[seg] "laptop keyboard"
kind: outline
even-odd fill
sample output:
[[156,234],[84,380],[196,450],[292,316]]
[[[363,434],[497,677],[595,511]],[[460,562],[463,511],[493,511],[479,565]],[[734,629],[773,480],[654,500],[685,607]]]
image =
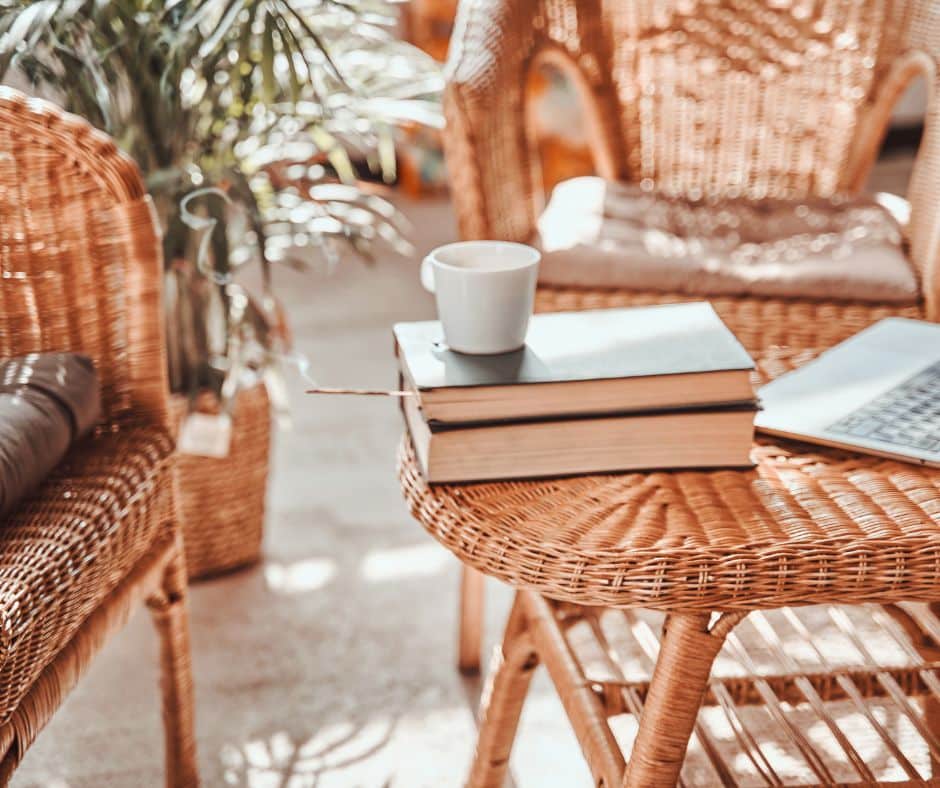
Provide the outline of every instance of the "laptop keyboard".
[[829,426],[827,430],[845,435],[878,440],[904,447],[930,451],[940,451],[940,360],[921,372]]

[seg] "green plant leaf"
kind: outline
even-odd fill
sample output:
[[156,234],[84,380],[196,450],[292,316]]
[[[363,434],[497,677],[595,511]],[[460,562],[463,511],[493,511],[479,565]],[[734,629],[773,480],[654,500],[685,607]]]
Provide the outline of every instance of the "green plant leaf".
[[244,5],[245,0],[230,0],[214,30],[201,44],[198,51],[199,57],[206,58],[211,54],[216,51],[224,37],[228,34],[236,20]]
[[[348,250],[371,260],[384,248],[405,252],[408,227],[388,201],[368,192],[356,178],[363,161],[390,180],[395,177],[394,123],[438,122],[436,103],[441,84],[438,68],[427,56],[393,38],[393,5],[387,0],[0,0],[0,72],[5,77],[16,67],[39,89],[54,91],[68,109],[109,130],[119,146],[138,162],[163,224],[169,355],[174,389],[191,392],[205,384],[219,385],[226,370],[269,362],[274,336],[248,309],[235,325],[226,283],[240,264],[260,262],[264,297],[272,296],[271,267],[277,261],[309,268],[316,259],[332,268]],[[214,185],[222,188],[237,205],[203,204],[229,232],[210,239],[218,270],[200,271],[194,264],[200,236],[180,220],[179,199],[191,189]]]
[[264,102],[269,105],[273,103],[277,94],[277,82],[274,65],[275,51],[275,43],[274,39],[276,23],[274,17],[270,12],[266,12],[264,18],[264,28],[262,36],[262,53],[261,58],[262,80],[262,94]]

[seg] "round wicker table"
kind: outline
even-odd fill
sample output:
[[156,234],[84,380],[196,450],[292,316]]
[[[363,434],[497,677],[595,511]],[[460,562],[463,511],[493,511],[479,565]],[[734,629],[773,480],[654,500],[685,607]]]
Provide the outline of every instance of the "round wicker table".
[[[638,736],[627,769],[624,785],[666,785],[675,783],[706,687],[712,662],[730,630],[751,610],[820,603],[886,603],[940,599],[940,472],[915,465],[787,441],[760,438],[755,445],[753,469],[608,474],[555,479],[459,485],[430,485],[423,479],[407,437],[399,450],[399,477],[411,511],[427,531],[465,564],[521,590],[516,602],[537,618],[540,597],[588,606],[661,609],[668,612],[666,633],[647,694]],[[813,357],[814,351],[774,348],[757,357],[756,383],[763,382]]]

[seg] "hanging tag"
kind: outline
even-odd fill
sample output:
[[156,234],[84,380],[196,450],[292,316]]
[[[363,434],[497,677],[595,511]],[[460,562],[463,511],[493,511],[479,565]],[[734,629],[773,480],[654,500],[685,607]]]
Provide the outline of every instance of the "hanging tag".
[[180,453],[214,458],[223,459],[229,455],[231,440],[231,418],[229,414],[224,413],[216,415],[194,412],[189,414],[183,422],[179,435],[177,448]]
[[279,364],[275,363],[268,366],[263,373],[263,381],[269,397],[272,411],[277,421],[278,427],[286,431],[292,428],[289,397],[285,381]]

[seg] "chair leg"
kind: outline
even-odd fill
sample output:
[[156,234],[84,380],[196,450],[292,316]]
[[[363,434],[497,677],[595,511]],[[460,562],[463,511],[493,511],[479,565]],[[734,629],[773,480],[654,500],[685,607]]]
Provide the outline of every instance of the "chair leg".
[[477,675],[480,669],[484,599],[484,576],[473,568],[463,565],[461,577],[459,611],[458,669],[465,675]]
[[178,541],[178,554],[168,565],[161,590],[149,599],[148,603],[160,641],[160,656],[162,711],[165,739],[165,767],[167,788],[194,788],[199,784],[195,741],[193,688],[188,618],[187,583],[181,541]]
[[661,649],[653,674],[640,721],[638,733],[622,784],[626,788],[674,786],[677,782],[697,715],[704,697],[713,662],[730,630],[744,617],[744,613],[725,614],[709,629],[709,613],[678,613],[669,615]]
[[494,651],[481,699],[480,728],[476,751],[467,784],[468,788],[502,788],[507,772],[510,754],[523,704],[538,660],[528,632],[522,607],[517,596],[508,620],[502,646]]

